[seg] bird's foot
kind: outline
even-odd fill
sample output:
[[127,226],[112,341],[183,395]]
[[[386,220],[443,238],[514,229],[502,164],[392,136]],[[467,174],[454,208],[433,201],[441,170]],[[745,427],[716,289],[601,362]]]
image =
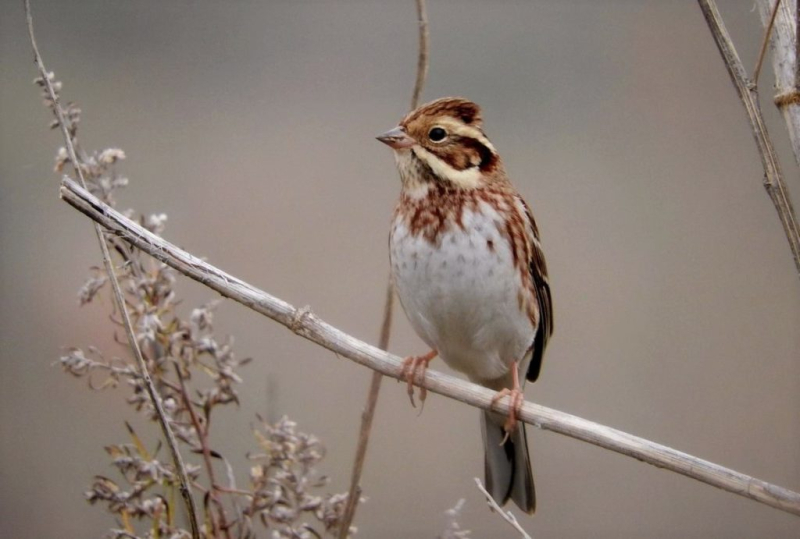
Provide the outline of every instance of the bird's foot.
[[504,445],[511,433],[515,431],[524,401],[524,396],[519,379],[518,364],[515,360],[511,365],[512,375],[512,388],[505,388],[500,391],[492,398],[491,405],[493,406],[505,397],[509,397],[509,410],[508,417],[504,425],[505,436],[499,445]]
[[416,404],[414,398],[414,383],[416,378],[416,382],[420,387],[420,401],[423,408],[427,393],[427,389],[421,385],[430,362],[437,355],[437,351],[432,350],[428,353],[421,356],[410,356],[406,358],[403,363],[402,378],[407,382],[407,392],[411,402],[412,406],[416,408]]
[[518,388],[509,389],[505,388],[498,392],[492,399],[491,404],[494,405],[505,397],[509,397],[509,413],[506,421],[504,425],[505,436],[499,445],[503,445],[507,440],[510,434],[514,432],[517,427],[518,419],[520,415],[522,406],[524,402],[524,393]]

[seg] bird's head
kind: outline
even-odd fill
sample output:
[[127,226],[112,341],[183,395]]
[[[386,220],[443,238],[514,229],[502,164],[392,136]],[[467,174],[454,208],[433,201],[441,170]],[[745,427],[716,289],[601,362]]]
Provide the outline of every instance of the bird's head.
[[376,138],[394,149],[402,180],[406,188],[432,182],[439,182],[463,189],[473,189],[491,182],[502,170],[500,159],[494,147],[483,132],[480,108],[474,103],[463,98],[447,97],[423,105],[407,115],[397,126]]

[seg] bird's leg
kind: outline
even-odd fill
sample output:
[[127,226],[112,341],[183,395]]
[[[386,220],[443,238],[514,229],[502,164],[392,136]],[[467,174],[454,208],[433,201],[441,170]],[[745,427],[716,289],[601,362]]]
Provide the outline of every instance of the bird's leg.
[[420,400],[423,406],[427,395],[427,389],[421,386],[421,381],[424,380],[425,373],[431,360],[435,358],[437,354],[437,350],[433,350],[421,356],[410,356],[406,358],[403,363],[402,377],[407,383],[407,390],[412,406],[415,407],[413,384],[419,370],[420,376],[418,383],[420,386]]
[[510,435],[516,428],[522,405],[524,401],[524,394],[521,387],[519,379],[518,364],[516,360],[512,364],[512,370],[513,386],[511,389],[505,388],[498,392],[492,399],[491,404],[493,405],[508,395],[510,405],[508,417],[504,425],[505,435],[500,445],[504,444]]

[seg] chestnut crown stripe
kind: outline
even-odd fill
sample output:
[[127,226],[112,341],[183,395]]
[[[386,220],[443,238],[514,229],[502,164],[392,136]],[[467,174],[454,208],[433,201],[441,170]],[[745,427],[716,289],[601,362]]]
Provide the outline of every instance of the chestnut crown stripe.
[[449,116],[462,122],[467,125],[472,125],[479,127],[482,123],[482,119],[480,109],[476,104],[464,98],[458,98],[446,97],[431,102],[413,111],[403,119],[400,125],[404,127],[408,124],[417,120],[421,117]]

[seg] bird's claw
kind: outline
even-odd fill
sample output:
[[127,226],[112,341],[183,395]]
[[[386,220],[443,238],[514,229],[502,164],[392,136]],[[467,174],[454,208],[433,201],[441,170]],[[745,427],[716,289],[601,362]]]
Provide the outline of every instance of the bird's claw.
[[436,351],[432,351],[427,354],[420,356],[411,356],[404,359],[402,373],[402,378],[407,382],[407,391],[412,407],[416,408],[416,403],[414,397],[414,386],[415,380],[420,389],[419,395],[421,404],[420,414],[424,407],[424,403],[427,396],[427,389],[422,384],[427,369],[430,362],[436,355]]
[[500,391],[492,398],[491,405],[493,406],[505,397],[509,397],[509,411],[507,419],[504,425],[505,436],[499,445],[504,445],[511,433],[513,433],[517,427],[518,420],[524,400],[524,394],[520,389],[516,388],[511,389],[505,388]]

